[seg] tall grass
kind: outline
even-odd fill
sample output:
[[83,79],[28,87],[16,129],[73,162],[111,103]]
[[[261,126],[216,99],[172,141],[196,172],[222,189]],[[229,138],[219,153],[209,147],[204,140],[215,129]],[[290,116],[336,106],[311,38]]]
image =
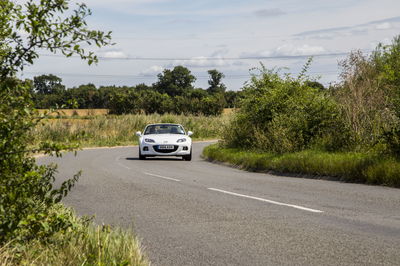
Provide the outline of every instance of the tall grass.
[[271,170],[283,173],[289,173],[304,174],[316,176],[324,176],[335,177],[339,180],[350,182],[358,182],[370,184],[380,184],[389,186],[400,187],[400,161],[392,157],[387,157],[372,153],[340,152],[331,153],[312,150],[307,150],[299,152],[283,154],[263,153],[251,151],[246,151],[239,149],[225,148],[219,144],[215,144],[205,148],[202,155],[209,160],[215,161],[226,162],[244,169],[252,171],[266,171]]
[[60,231],[45,241],[38,239],[33,240],[27,243],[18,244],[10,243],[0,248],[0,266],[23,265],[94,265],[102,266],[107,265],[149,265],[149,263],[143,254],[140,245],[132,231],[123,230],[119,228],[112,228],[108,226],[98,226],[74,216],[71,211],[63,207],[58,209],[66,215],[73,215],[70,220],[74,224],[73,228],[66,231]]
[[[86,232],[70,236],[60,235],[51,242],[43,243],[39,241],[33,241],[22,247],[9,248],[5,247],[0,250],[0,265],[4,266],[19,265],[97,265],[149,265],[142,253],[133,233],[128,231],[124,231],[121,229],[107,230],[99,226],[96,227],[92,226],[87,228]],[[69,241],[63,241],[62,238],[69,238]]]
[[190,130],[194,132],[193,138],[198,140],[219,138],[223,127],[227,123],[228,119],[227,115],[216,117],[199,116],[189,115],[174,115],[170,114],[160,115],[156,114],[148,115],[141,115],[100,116],[89,117],[86,119],[48,119],[34,129],[31,133],[31,141],[30,145],[34,146],[43,141],[48,141],[60,143],[76,143],[82,146],[104,146],[131,145],[137,143],[136,131],[142,131],[147,124],[154,123],[178,123],[183,125],[186,130]]

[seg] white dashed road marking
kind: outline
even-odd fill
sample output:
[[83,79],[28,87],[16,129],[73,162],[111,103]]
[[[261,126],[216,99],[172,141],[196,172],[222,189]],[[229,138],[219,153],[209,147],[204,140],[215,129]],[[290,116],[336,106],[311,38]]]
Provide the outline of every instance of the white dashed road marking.
[[247,198],[260,201],[265,202],[272,204],[283,206],[290,207],[298,209],[315,213],[323,213],[323,211],[309,208],[301,206],[290,204],[283,203],[266,199],[252,196],[245,195],[218,189],[214,188],[207,188],[210,190],[219,192],[235,196]]
[[143,174],[151,176],[160,178],[172,181],[180,182],[181,180],[169,177],[167,177],[155,174],[144,172]]

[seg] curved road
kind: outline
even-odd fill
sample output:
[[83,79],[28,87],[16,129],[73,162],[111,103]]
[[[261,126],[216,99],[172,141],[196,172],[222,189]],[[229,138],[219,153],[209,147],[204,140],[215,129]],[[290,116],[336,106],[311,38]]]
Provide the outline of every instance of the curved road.
[[55,162],[59,164],[59,182],[65,177],[70,177],[79,170],[83,169],[83,175],[72,192],[65,200],[66,204],[75,208],[79,214],[95,215],[97,223],[105,223],[127,227],[134,227],[153,265],[400,265],[400,189],[288,177],[246,172],[221,165],[209,163],[200,158],[201,150],[209,143],[195,143],[193,161],[189,162],[174,159],[149,159],[141,162],[137,158],[137,147],[102,149],[91,149],[78,152],[78,156],[66,153],[61,159],[44,157],[37,160],[41,163]]

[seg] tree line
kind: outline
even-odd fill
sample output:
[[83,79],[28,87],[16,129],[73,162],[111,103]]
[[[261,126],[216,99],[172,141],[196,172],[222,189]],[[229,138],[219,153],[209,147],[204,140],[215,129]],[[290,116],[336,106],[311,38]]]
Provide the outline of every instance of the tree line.
[[240,92],[231,91],[227,91],[225,85],[222,81],[224,74],[215,69],[208,71],[209,77],[207,89],[195,88],[193,84],[196,80],[196,78],[189,69],[183,66],[177,66],[172,69],[166,69],[161,73],[157,75],[158,79],[153,85],[140,84],[131,87],[125,86],[101,86],[98,88],[93,84],[80,85],[80,86],[67,89],[62,83],[62,79],[52,74],[33,77],[32,90],[32,94],[36,108],[43,109],[54,108],[58,106],[67,106],[84,109],[89,108],[108,108],[112,114],[153,113],[197,114],[210,115],[217,115],[221,114],[224,108],[232,108],[236,106]]

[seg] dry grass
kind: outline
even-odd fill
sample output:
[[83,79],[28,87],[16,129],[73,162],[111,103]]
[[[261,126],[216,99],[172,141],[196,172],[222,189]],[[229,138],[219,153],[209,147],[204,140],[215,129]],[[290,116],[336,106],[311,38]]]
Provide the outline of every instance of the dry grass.
[[351,129],[353,141],[364,146],[372,145],[378,142],[383,132],[388,132],[400,122],[392,106],[393,89],[383,85],[381,75],[374,64],[359,51],[357,52],[352,52],[347,59],[341,62],[342,71],[341,76],[342,81],[338,89],[334,90],[336,98],[342,109],[347,127]]
[[44,242],[43,239],[37,239],[22,243],[16,242],[11,242],[0,248],[0,266],[29,265],[59,265],[64,266],[71,265],[133,265],[142,266],[149,265],[147,258],[142,252],[142,248],[134,233],[130,230],[125,230],[108,226],[102,226],[94,225],[92,222],[76,217],[72,210],[59,205],[54,209],[61,215],[68,218],[72,225],[70,228],[57,232]]
[[[57,116],[68,117],[72,117],[76,116],[78,117],[97,116],[101,116],[106,115],[109,113],[109,109],[60,109],[55,112],[52,116],[57,117]],[[43,114],[50,111],[46,109],[39,109],[39,114]]]
[[231,115],[238,109],[236,108],[224,108],[223,113],[223,115]]
[[66,144],[79,144],[84,147],[103,146],[132,145],[137,143],[136,131],[142,131],[147,124],[154,123],[178,123],[183,125],[186,130],[190,130],[194,132],[193,138],[197,140],[215,139],[219,138],[224,127],[230,119],[230,115],[225,115],[217,117],[213,117],[186,115],[169,115],[171,114],[161,115],[154,114],[152,115],[145,115],[97,116],[84,119],[75,118],[49,119],[42,124],[36,127],[31,133],[31,145],[36,147],[39,143],[47,141]]

